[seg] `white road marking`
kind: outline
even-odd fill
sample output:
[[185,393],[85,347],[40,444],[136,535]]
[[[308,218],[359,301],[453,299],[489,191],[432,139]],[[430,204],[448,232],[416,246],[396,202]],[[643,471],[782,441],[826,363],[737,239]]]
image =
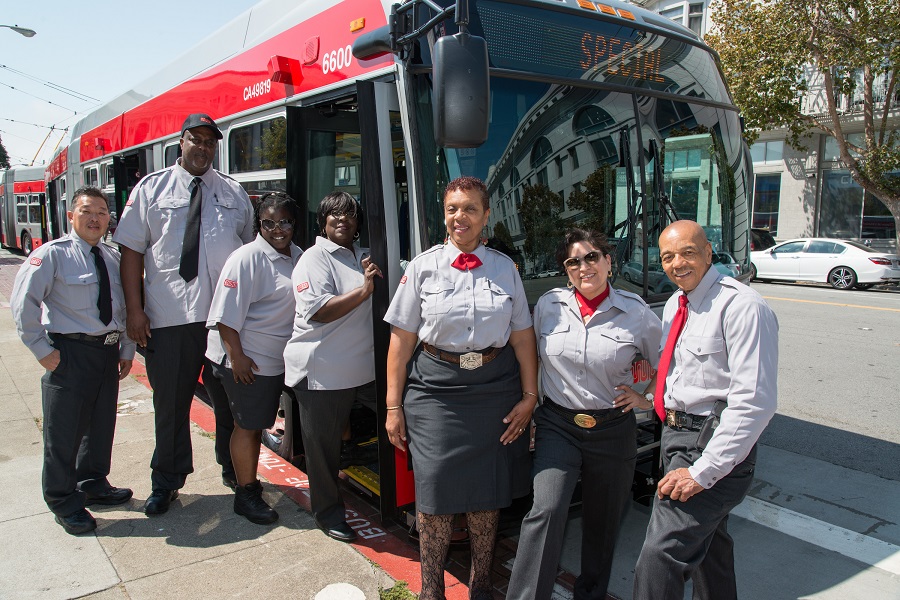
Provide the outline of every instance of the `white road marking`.
[[731,514],[775,530],[779,532],[837,553],[885,571],[894,575],[900,575],[900,546],[896,545],[840,527],[753,497],[748,496],[743,503],[734,509]]
[[354,585],[347,583],[337,583],[328,585],[315,595],[314,600],[366,600],[365,593]]

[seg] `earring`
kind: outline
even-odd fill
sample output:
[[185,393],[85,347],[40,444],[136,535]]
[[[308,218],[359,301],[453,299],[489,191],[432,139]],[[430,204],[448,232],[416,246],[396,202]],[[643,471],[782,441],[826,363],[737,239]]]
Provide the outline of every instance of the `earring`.
[[608,272],[608,276],[610,279],[613,275],[613,273],[611,269]]
[[574,286],[571,280],[569,280],[566,285],[567,285],[567,288],[572,289]]
[[354,240],[358,240],[360,237],[360,232],[357,230],[354,235],[353,238]]

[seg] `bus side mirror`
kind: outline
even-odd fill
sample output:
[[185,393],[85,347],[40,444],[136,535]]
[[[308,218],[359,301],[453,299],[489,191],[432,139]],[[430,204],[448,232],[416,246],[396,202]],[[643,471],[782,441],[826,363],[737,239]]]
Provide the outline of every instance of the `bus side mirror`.
[[433,116],[436,142],[438,146],[449,148],[467,148],[478,147],[486,141],[488,135],[489,119],[490,79],[487,43],[483,38],[471,36],[466,31],[454,35],[441,37],[435,44],[433,50]]

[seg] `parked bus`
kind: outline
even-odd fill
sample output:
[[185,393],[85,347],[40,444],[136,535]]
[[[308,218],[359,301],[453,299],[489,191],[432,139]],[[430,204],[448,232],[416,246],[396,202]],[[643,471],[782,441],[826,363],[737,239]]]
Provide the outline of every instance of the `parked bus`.
[[[368,415],[377,456],[371,465],[349,469],[350,478],[374,500],[384,518],[408,518],[414,497],[406,456],[396,453],[383,434],[388,327],[381,320],[408,260],[445,238],[441,196],[445,183],[462,174],[486,180],[492,209],[486,238],[516,261],[532,305],[545,291],[566,281],[553,262],[553,251],[565,227],[579,224],[606,232],[616,246],[616,271],[627,262],[633,266],[628,282],[619,277],[614,285],[638,293],[658,307],[667,298],[651,284],[660,257],[656,240],[662,228],[676,217],[698,220],[719,252],[727,252],[747,269],[750,165],[737,111],[724,84],[716,56],[692,31],[630,4],[584,0],[414,0],[401,5],[379,0],[268,0],[258,4],[144,82],[93,112],[74,127],[58,194],[92,182],[108,189],[118,214],[139,177],[176,161],[181,123],[189,112],[209,112],[225,134],[217,149],[217,168],[242,184],[252,197],[269,190],[284,190],[301,203],[303,216],[296,228],[296,240],[304,249],[315,242],[318,201],[336,189],[359,197],[367,216],[362,240],[385,275],[373,298],[378,415]],[[644,416],[636,477],[638,496],[651,494],[658,457],[658,426]],[[285,457],[297,459],[303,455],[295,408],[286,400],[283,437],[271,443]],[[635,364],[635,382],[650,379],[646,361]],[[367,431],[359,416],[354,431]]]
[[14,167],[3,172],[0,178],[0,242],[6,247],[19,249],[27,255],[51,237],[47,229],[44,167]]

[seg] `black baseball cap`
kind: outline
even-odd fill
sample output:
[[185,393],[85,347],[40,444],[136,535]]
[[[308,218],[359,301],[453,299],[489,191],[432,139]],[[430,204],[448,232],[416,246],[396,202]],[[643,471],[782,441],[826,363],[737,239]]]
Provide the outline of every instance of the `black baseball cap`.
[[184,122],[182,128],[181,133],[182,137],[186,130],[192,129],[198,127],[206,127],[212,130],[218,139],[222,139],[223,135],[217,126],[215,122],[209,115],[201,113],[196,113],[188,116]]

